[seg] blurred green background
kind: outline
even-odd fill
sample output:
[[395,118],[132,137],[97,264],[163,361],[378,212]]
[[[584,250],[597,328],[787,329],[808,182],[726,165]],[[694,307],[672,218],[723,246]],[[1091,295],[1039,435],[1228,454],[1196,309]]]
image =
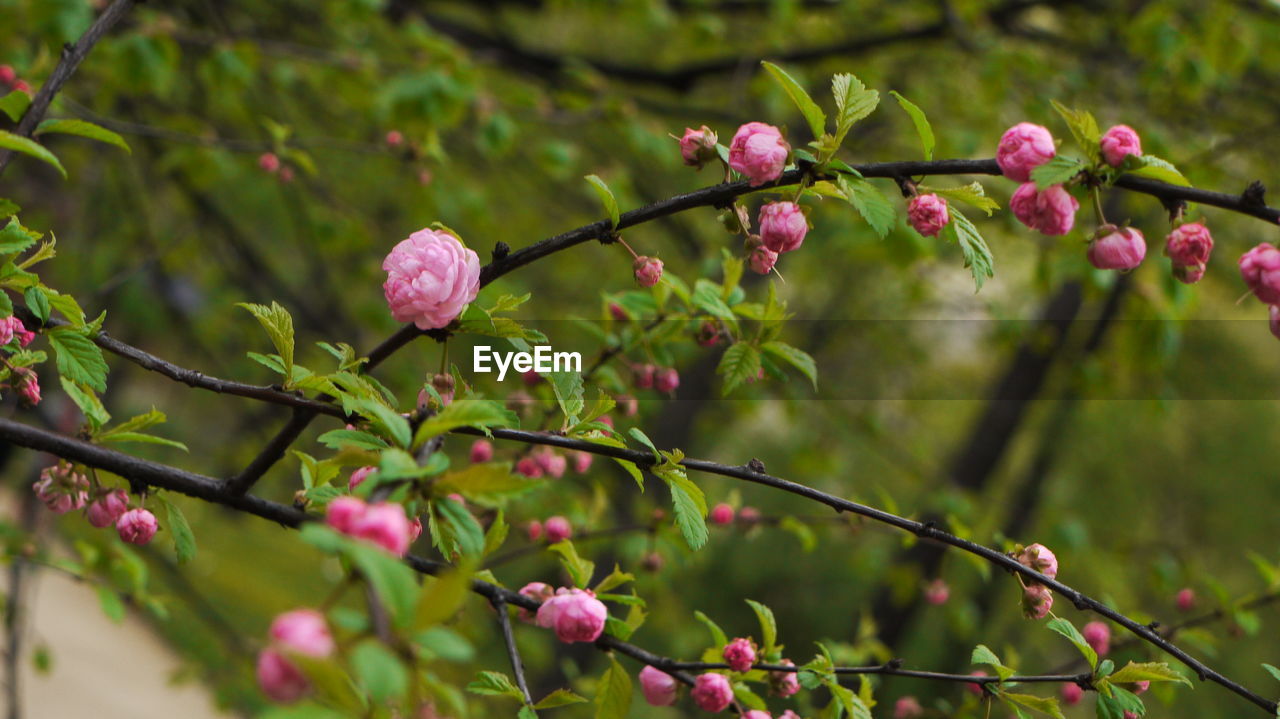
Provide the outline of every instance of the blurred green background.
[[[833,72],[851,72],[882,93],[897,89],[930,115],[942,157],[991,157],[1003,129],[1025,119],[1069,137],[1048,100],[1091,110],[1105,127],[1122,121],[1140,131],[1146,151],[1172,160],[1197,186],[1238,193],[1253,179],[1276,182],[1280,6],[1270,0],[1068,2],[764,0],[307,0],[179,0],[142,4],[94,50],[53,106],[53,116],[87,118],[122,133],[134,152],[72,139],[50,139],[72,178],[20,158],[0,181],[0,191],[23,206],[23,224],[57,234],[59,255],[44,280],[77,296],[91,316],[107,310],[106,331],[184,366],[243,381],[275,381],[243,353],[264,350],[265,337],[235,302],[281,302],[293,312],[306,362],[322,362],[313,341],[344,341],[366,351],[395,329],[381,294],[381,259],[395,242],[435,220],[451,226],[485,259],[499,240],[515,248],[598,219],[601,210],[583,175],[604,176],[626,209],[718,182],[715,172],[685,169],[669,134],[707,123],[727,142],[739,123],[757,119],[806,133],[788,97],[757,68],[761,57],[776,60],[820,96]],[[1202,612],[1269,587],[1247,555],[1280,561],[1274,533],[1277,348],[1260,303],[1245,299],[1234,260],[1277,230],[1219,210],[1204,212],[1218,244],[1204,282],[1189,289],[1171,281],[1161,249],[1168,216],[1153,198],[1114,192],[1107,210],[1148,233],[1148,261],[1121,281],[1084,263],[1083,240],[1094,224],[1085,210],[1071,236],[1043,239],[1001,212],[978,223],[996,255],[996,276],[976,295],[957,248],[919,237],[903,223],[883,241],[845,205],[815,202],[806,247],[784,258],[778,290],[797,317],[784,336],[818,358],[821,390],[771,381],[719,402],[712,373],[720,351],[689,345],[679,353],[683,400],[646,399],[635,420],[660,445],[735,464],[757,456],[773,473],[915,517],[937,517],[984,544],[1041,541],[1057,551],[1063,580],[1142,620],[1178,621],[1173,592],[1193,586]],[[582,543],[602,567],[614,560],[640,573],[642,557],[656,547],[666,564],[638,580],[652,613],[633,641],[657,652],[694,660],[709,641],[691,613],[702,609],[734,635],[757,631],[747,596],[773,606],[792,659],[807,660],[817,639],[835,643],[842,663],[874,663],[901,656],[913,668],[969,672],[968,652],[981,641],[1024,672],[1051,672],[1075,655],[1068,644],[1019,615],[1016,584],[961,557],[923,554],[887,528],[832,519],[796,498],[714,477],[694,477],[712,498],[800,519],[806,530],[719,528],[705,550],[690,556],[669,529]],[[321,599],[337,569],[287,531],[225,509],[179,498],[201,544],[198,558],[173,574],[164,546],[146,554],[169,617],[154,623],[231,713],[254,716],[262,710],[249,656],[274,613]],[[113,359],[108,408],[119,418],[158,406],[191,455],[146,447],[138,453],[217,477],[235,474],[287,418],[286,410],[195,391]],[[631,289],[630,265],[619,249],[589,243],[503,278],[481,295],[534,293],[520,314],[555,337],[557,319],[602,317],[602,294]],[[587,530],[647,521],[666,493],[637,494],[617,469],[600,461],[589,476],[555,483],[507,508],[513,524],[559,512]],[[0,0],[0,58],[37,85],[102,4],[79,0]],[[1259,663],[1273,661],[1271,610],[1258,609],[1179,635],[1198,657],[1266,695],[1278,693]],[[628,231],[627,241],[685,279],[717,275],[721,247],[738,245],[704,208]],[[602,657],[526,630],[519,633],[532,681],[545,691],[568,682],[589,697]],[[911,121],[889,100],[853,133],[840,157],[850,162],[919,158]],[[506,656],[484,605],[473,601],[458,627],[478,648],[475,662],[440,666],[440,674],[462,685],[477,666],[506,670]],[[1154,703],[1151,716],[1240,715],[1251,710],[1217,686],[1198,686]],[[379,378],[407,399],[439,363],[439,346],[419,340],[378,370]],[[898,680],[882,683],[875,715],[889,717],[894,697],[909,693],[946,712],[966,702],[959,687]],[[558,576],[546,552],[495,570],[506,586]],[[255,491],[288,502],[299,485],[296,459],[285,459]],[[262,152],[279,151],[296,178],[287,184],[257,166]],[[935,576],[953,587],[947,605],[924,605],[919,592]],[[503,716],[510,706],[472,697],[471,716]],[[63,532],[96,544],[111,542],[66,519]],[[314,437],[333,423],[319,420],[297,448],[319,454]],[[1004,206],[1013,184],[979,177]],[[496,397],[520,386],[510,381],[480,387]],[[636,716],[677,715],[635,701]],[[410,147],[388,148],[387,131],[402,131]],[[71,405],[50,386],[52,416]],[[1061,601],[1056,611],[1081,625],[1087,619]],[[4,472],[12,487],[24,476],[13,460]],[[464,457],[468,442],[455,437],[445,450]],[[1115,658],[1157,658],[1139,647]],[[1091,715],[1091,699],[1067,716]]]

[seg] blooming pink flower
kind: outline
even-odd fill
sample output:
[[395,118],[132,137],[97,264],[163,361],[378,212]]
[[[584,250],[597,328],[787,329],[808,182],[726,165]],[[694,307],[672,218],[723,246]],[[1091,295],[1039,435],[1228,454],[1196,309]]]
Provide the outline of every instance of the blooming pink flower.
[[363,466],[353,471],[349,477],[348,486],[348,490],[353,490],[366,480],[378,470],[373,466]]
[[1087,254],[1089,262],[1098,269],[1111,270],[1130,270],[1136,268],[1145,257],[1146,247],[1143,235],[1140,231],[1133,227],[1118,228],[1113,225],[1107,225],[1100,228],[1099,233],[1089,244]]
[[1082,635],[1086,642],[1099,656],[1103,656],[1109,653],[1111,633],[1108,625],[1100,621],[1092,621],[1084,625],[1081,631]]
[[713,507],[710,513],[710,518],[713,523],[720,525],[728,525],[734,520],[734,510],[728,503],[719,503]]
[[568,519],[559,515],[547,518],[544,523],[544,526],[548,543],[554,544],[572,537],[572,526]]
[[36,372],[28,367],[17,367],[14,371],[21,379],[18,386],[18,390],[24,404],[33,407],[41,402],[41,390]]
[[656,257],[644,256],[637,256],[633,263],[634,275],[638,284],[643,287],[652,287],[660,281],[663,273],[663,262]]
[[572,455],[574,471],[578,474],[584,474],[588,472],[594,461],[594,455],[588,452],[582,451],[575,451]]
[[729,164],[732,169],[747,177],[751,186],[757,186],[775,180],[782,174],[791,148],[776,127],[760,122],[751,122],[743,125],[736,131],[729,148]]
[[768,274],[774,267],[778,259],[778,253],[761,244],[751,249],[748,255],[748,264],[753,271],[759,274]]
[[1042,619],[1049,613],[1054,602],[1054,598],[1048,587],[1040,584],[1033,584],[1026,587],[1023,593],[1022,602],[1023,613],[1025,617],[1033,619]]
[[366,507],[363,513],[352,520],[348,534],[376,545],[398,556],[402,556],[407,552],[410,542],[411,527],[402,504],[390,502],[380,502]]
[[1030,228],[1050,236],[1066,235],[1074,225],[1075,214],[1079,207],[1079,202],[1066,191],[1062,185],[1053,185],[1040,192],[1034,182],[1027,182],[1020,186],[1010,199],[1010,207],[1017,219]]
[[911,696],[902,696],[895,702],[893,719],[915,719],[923,714],[923,708],[915,697]]
[[1175,602],[1178,609],[1184,612],[1189,611],[1194,607],[1196,598],[1194,590],[1188,587],[1179,590],[1175,597]]
[[1137,133],[1130,127],[1126,125],[1118,125],[1112,127],[1105,132],[1100,141],[1100,145],[1104,160],[1113,167],[1120,167],[1129,155],[1141,158],[1142,154],[1140,139]]
[[1019,182],[1027,182],[1033,169],[1053,158],[1057,154],[1054,139],[1047,128],[1032,123],[1022,122],[1008,129],[1001,138],[996,155],[997,162],[1006,178]]
[[1166,242],[1165,253],[1171,260],[1175,266],[1202,266],[1208,263],[1214,244],[1213,239],[1207,227],[1201,223],[1185,223],[1174,229],[1167,237]]
[[274,153],[268,152],[260,155],[258,162],[260,168],[267,173],[276,173],[280,168],[281,164],[279,158]]
[[472,463],[481,463],[490,461],[493,456],[493,444],[487,440],[479,439],[471,445],[469,458]]
[[714,161],[718,156],[717,145],[718,139],[716,134],[704,125],[700,129],[696,130],[687,127],[682,137],[678,140],[681,155],[685,165],[701,168],[706,162]]
[[279,615],[274,619],[270,627],[269,636],[278,648],[292,652],[318,658],[328,657],[335,650],[335,644],[324,617],[321,613],[313,609],[304,608],[290,611]]
[[1238,262],[1243,280],[1259,300],[1270,305],[1280,304],[1280,251],[1269,243],[1262,242],[1244,254]]
[[779,253],[793,251],[801,246],[808,231],[808,222],[800,206],[791,201],[766,203],[760,210],[758,218],[761,241],[765,247]]
[[151,541],[158,529],[158,523],[154,515],[148,510],[141,508],[137,508],[127,511],[119,517],[116,523],[116,529],[121,539],[129,543],[141,545],[146,544]]
[[647,702],[653,706],[669,706],[674,704],[677,698],[678,682],[670,675],[652,666],[646,665],[640,672],[639,677],[642,691]]
[[950,220],[948,208],[946,200],[935,194],[931,193],[913,197],[908,206],[908,219],[913,228],[922,235],[928,237],[935,236],[947,225]]
[[527,524],[527,533],[530,542],[535,542],[539,540],[543,533],[543,526],[541,521],[534,519]]
[[422,330],[442,328],[455,319],[478,294],[480,265],[477,254],[463,245],[459,239],[446,230],[424,229],[413,233],[394,247],[383,262],[382,269],[389,274],[383,286],[385,296],[394,318],[400,322],[412,322]]
[[699,708],[705,711],[715,713],[721,712],[729,706],[733,699],[733,691],[729,681],[723,674],[705,673],[697,677],[691,695]]
[[530,456],[526,456],[518,460],[515,466],[515,472],[529,478],[539,478],[543,476],[544,471],[536,459]]
[[659,392],[666,393],[674,392],[678,387],[680,382],[679,375],[676,369],[672,368],[663,368],[657,370],[655,374],[655,387]]
[[403,134],[397,130],[391,130],[386,133],[385,138],[386,144],[392,147],[396,147],[402,144],[404,140]]
[[554,596],[544,602],[537,612],[537,625],[546,628],[552,628],[560,640],[565,643],[582,642],[593,642],[600,636],[606,623],[607,609],[590,590],[559,588]]
[[[971,682],[964,685],[967,691],[976,696],[981,697],[985,694],[982,683]],[[980,677],[985,677],[989,675],[985,670],[977,670],[970,672],[969,676]]]
[[735,638],[722,648],[722,655],[726,662],[733,671],[743,673],[748,672],[756,660],[756,649],[753,641],[748,638]]
[[1042,544],[1035,543],[1024,548],[1017,558],[1020,563],[1050,578],[1055,578],[1058,570],[1058,561],[1054,553]]
[[1061,690],[1062,703],[1068,706],[1073,706],[1077,704],[1082,700],[1084,692],[1080,686],[1074,683],[1067,683],[1062,685]]
[[949,598],[949,588],[946,582],[940,578],[934,580],[927,585],[924,594],[924,598],[929,604],[936,605],[941,605],[946,603]]
[[[769,675],[770,690],[773,694],[784,698],[792,696],[800,691],[800,686],[797,672],[787,671],[771,671]],[[789,666],[795,666],[790,659],[782,659],[778,664]]]
[[103,528],[114,525],[123,514],[128,510],[129,500],[128,494],[124,490],[117,489],[104,493],[87,506],[86,515],[90,524],[96,528]]
[[260,687],[270,700],[280,703],[294,703],[310,692],[311,684],[298,668],[275,649],[269,648],[259,652],[256,670],[257,679]]
[[41,472],[39,478],[32,486],[38,499],[51,511],[57,514],[63,514],[84,507],[88,500],[88,492],[89,484],[87,478],[82,474],[74,472],[71,465],[61,461],[56,465],[44,468]]
[[349,496],[341,496],[330,502],[326,508],[326,523],[335,530],[345,534],[350,534],[356,519],[363,515],[366,510],[366,504],[363,500]]

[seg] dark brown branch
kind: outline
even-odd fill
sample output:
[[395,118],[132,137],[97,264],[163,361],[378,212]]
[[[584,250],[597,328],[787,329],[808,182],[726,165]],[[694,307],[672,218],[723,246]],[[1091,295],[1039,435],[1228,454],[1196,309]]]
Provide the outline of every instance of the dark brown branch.
[[508,653],[517,685],[521,692],[527,705],[532,706],[534,702],[527,685],[523,662],[516,643],[506,602],[500,598],[490,600],[497,615],[504,642]]

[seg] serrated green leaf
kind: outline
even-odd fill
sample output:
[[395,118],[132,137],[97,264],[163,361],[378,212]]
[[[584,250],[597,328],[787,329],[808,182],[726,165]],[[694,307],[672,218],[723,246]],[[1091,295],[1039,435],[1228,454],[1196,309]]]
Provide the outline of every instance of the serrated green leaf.
[[748,381],[754,381],[758,376],[761,369],[761,361],[759,351],[755,346],[747,342],[739,342],[727,348],[717,366],[716,373],[724,377],[724,382],[722,394],[726,396],[739,386]]
[[1142,155],[1141,160],[1142,166],[1127,172],[1130,174],[1184,187],[1190,187],[1191,183],[1172,163],[1152,155]]
[[331,449],[338,450],[345,447],[354,447],[368,450],[379,451],[391,447],[383,438],[370,433],[358,430],[339,429],[326,432],[318,437],[317,441]]
[[995,210],[1001,209],[998,202],[985,194],[985,188],[976,181],[964,186],[949,188],[940,188],[922,185],[917,189],[922,193],[934,193],[949,200],[963,202],[984,211],[990,217]]
[[1097,162],[1100,156],[1100,148],[1101,132],[1095,118],[1087,111],[1070,109],[1055,100],[1050,103],[1067,123],[1071,133],[1079,146],[1088,156],[1091,162]]
[[511,698],[523,703],[523,695],[511,679],[504,673],[492,671],[480,671],[474,680],[467,685],[466,690],[475,694],[491,696],[503,696]]
[[1123,684],[1141,681],[1166,682],[1175,682],[1193,686],[1189,679],[1165,663],[1161,662],[1150,662],[1138,663],[1130,661],[1129,663],[1108,677],[1112,684]]
[[595,563],[581,557],[577,552],[572,542],[568,540],[563,540],[549,546],[549,550],[560,556],[562,564],[576,586],[580,588],[588,588],[595,569]]
[[1033,695],[1002,692],[999,696],[1004,701],[1013,705],[1015,709],[1020,706],[1060,719],[1064,719],[1057,698],[1033,696]]
[[687,545],[695,551],[703,547],[710,536],[705,521],[706,511],[705,500],[702,490],[686,477],[669,474],[663,477],[671,493],[676,523]]
[[438,414],[425,420],[419,427],[413,438],[413,446],[417,447],[430,438],[461,427],[469,427],[485,430],[497,427],[511,427],[518,426],[518,420],[515,415],[500,404],[489,400],[477,400],[455,399]]
[[561,371],[542,374],[551,385],[559,406],[566,417],[566,425],[576,424],[585,407],[583,379],[580,372]]
[[775,340],[760,345],[763,352],[791,365],[811,380],[813,387],[817,389],[817,369],[815,359],[804,351],[780,341]]
[[819,139],[825,132],[826,115],[800,84],[780,67],[764,60],[762,65],[782,88],[795,104],[807,122],[814,137]]
[[993,263],[994,259],[988,246],[976,227],[967,217],[954,208],[950,208],[951,221],[942,229],[942,238],[958,242],[965,259],[964,266],[970,269],[975,282],[976,291],[980,291],[986,279],[994,276]]
[[841,146],[849,131],[856,122],[870,115],[879,106],[879,92],[875,90],[867,90],[862,82],[856,77],[850,74],[835,74],[832,79],[832,90],[837,110],[834,143],[835,148]]
[[595,719],[625,719],[629,714],[632,691],[632,682],[626,670],[610,654],[610,665],[601,678],[595,700],[596,710]]
[[1047,628],[1065,637],[1074,644],[1084,657],[1092,669],[1096,669],[1098,665],[1098,654],[1069,620],[1059,617],[1053,619],[1046,623]]
[[56,327],[47,331],[46,336],[55,353],[56,365],[60,375],[78,383],[85,385],[98,392],[104,392],[106,388],[107,365],[100,348],[85,336],[68,327]]
[[485,544],[484,532],[472,514],[460,503],[452,499],[445,497],[433,501],[433,505],[436,510],[449,526],[462,554],[468,556],[478,556],[482,554]]
[[655,461],[661,461],[661,456],[659,450],[645,433],[637,427],[633,427],[628,430],[628,434],[634,438],[650,450],[654,457]]
[[49,319],[51,310],[48,293],[39,286],[33,286],[26,289],[24,293],[24,299],[30,311],[40,320],[42,324],[47,324]]
[[110,415],[105,409],[98,397],[88,387],[83,387],[64,376],[59,378],[64,390],[81,411],[90,425],[91,432],[95,433],[110,420]]
[[995,672],[998,678],[1002,680],[1006,679],[1014,674],[1014,670],[1004,665],[996,655],[985,645],[979,644],[973,651],[971,657],[971,663],[976,664],[984,664],[990,666]]
[[66,134],[79,136],[114,145],[131,154],[131,149],[122,136],[117,133],[105,128],[86,121],[75,119],[46,119],[38,125],[33,134],[37,136],[45,134]]
[[881,238],[886,237],[896,222],[897,212],[895,207],[878,187],[866,179],[841,174],[837,179],[837,185],[841,190],[845,198],[859,213]]
[[562,688],[554,691],[533,705],[533,709],[539,710],[550,709],[573,704],[582,703],[586,703],[588,700],[567,689]]
[[295,341],[293,321],[290,312],[274,300],[270,306],[248,303],[237,303],[236,306],[246,309],[257,319],[265,330],[283,361],[285,378],[290,378],[292,374]]
[[925,114],[920,108],[896,91],[890,91],[891,95],[896,99],[901,107],[910,116],[924,151],[924,159],[928,161],[932,160],[936,142],[932,128]]
[[776,646],[777,638],[777,626],[775,617],[771,609],[762,603],[749,599],[745,599],[757,616],[761,629],[763,651],[767,654]]
[[55,167],[65,180],[67,172],[55,155],[41,145],[27,138],[0,129],[0,149],[7,149],[31,156]]
[[591,185],[599,197],[606,211],[611,223],[611,227],[615,229],[618,227],[620,219],[620,210],[616,199],[612,191],[604,180],[594,174],[585,176],[585,178]]
[[101,443],[116,442],[128,442],[154,444],[169,446],[189,452],[189,448],[182,442],[141,432],[121,432],[117,431],[99,438]]
[[1044,163],[1034,168],[1030,174],[1031,180],[1036,182],[1038,189],[1042,191],[1052,186],[1065,183],[1080,173],[1084,168],[1084,164],[1075,158],[1057,155]]
[[11,217],[0,231],[0,254],[8,254],[21,252],[34,245],[38,238],[35,234],[25,229],[16,217]]
[[173,543],[178,563],[183,564],[194,558],[197,550],[195,537],[186,518],[179,507],[160,494],[155,497],[162,503],[166,510],[167,523],[166,525]]

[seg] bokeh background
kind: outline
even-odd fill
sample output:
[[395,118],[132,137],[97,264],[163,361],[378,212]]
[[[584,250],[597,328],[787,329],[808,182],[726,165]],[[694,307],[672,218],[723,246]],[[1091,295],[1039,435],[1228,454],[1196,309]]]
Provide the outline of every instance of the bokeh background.
[[[306,363],[323,361],[312,341],[344,341],[366,351],[396,328],[382,298],[380,260],[395,242],[435,220],[451,226],[485,259],[499,240],[515,248],[598,219],[601,209],[582,175],[601,174],[627,209],[719,181],[683,167],[670,134],[707,123],[726,141],[740,123],[759,119],[806,133],[790,100],[758,68],[763,57],[779,62],[821,98],[833,72],[853,72],[870,87],[903,92],[931,117],[941,157],[990,157],[1004,128],[1027,119],[1068,138],[1050,98],[1138,128],[1147,151],[1173,161],[1197,186],[1238,193],[1252,180],[1277,183],[1280,5],[1270,0],[1211,1],[854,0],[280,0],[176,0],[143,4],[96,48],[54,104],[53,115],[93,120],[124,135],[133,153],[75,139],[49,139],[72,178],[19,159],[0,182],[0,192],[23,206],[23,224],[57,234],[59,256],[44,279],[75,296],[114,335],[184,366],[243,381],[274,381],[245,351],[265,351],[265,336],[235,302],[281,302],[293,312]],[[683,383],[675,401],[643,393],[638,424],[660,445],[731,463],[761,458],[773,473],[916,517],[935,517],[985,544],[1040,541],[1057,550],[1063,580],[1143,619],[1178,622],[1174,592],[1194,587],[1200,612],[1223,608],[1225,619],[1177,634],[1198,657],[1267,695],[1280,692],[1259,663],[1275,662],[1273,610],[1236,605],[1275,586],[1265,567],[1280,559],[1275,533],[1277,344],[1235,270],[1236,257],[1278,230],[1219,210],[1203,212],[1219,244],[1204,281],[1190,289],[1173,282],[1160,249],[1168,217],[1155,199],[1115,192],[1106,207],[1148,233],[1149,259],[1132,275],[1094,272],[1084,261],[1085,210],[1072,236],[1043,239],[1003,212],[978,222],[996,257],[996,275],[977,295],[957,249],[900,226],[883,241],[844,203],[815,203],[805,248],[784,258],[778,289],[796,315],[785,339],[817,357],[821,384],[766,382],[720,401],[714,370],[720,351],[688,343],[676,353]],[[890,530],[829,516],[795,498],[710,477],[697,479],[711,499],[760,509],[766,526],[717,528],[705,550],[690,556],[671,532],[634,531],[581,544],[600,562],[635,569],[652,613],[634,641],[661,653],[694,659],[710,640],[691,614],[701,609],[734,635],[756,631],[747,596],[774,607],[790,657],[802,662],[822,639],[849,665],[903,657],[910,667],[967,672],[971,647],[982,641],[1025,672],[1058,670],[1075,656],[1069,645],[1019,615],[1017,584],[962,557],[910,546]],[[197,559],[178,569],[164,542],[141,554],[137,575],[99,578],[128,597],[128,617],[172,648],[165,679],[198,686],[228,715],[259,716],[267,706],[253,684],[251,655],[273,614],[321,599],[338,570],[288,531],[230,511],[179,498],[200,542]],[[218,477],[235,474],[287,418],[286,410],[190,390],[112,358],[108,407],[118,418],[159,407],[190,454],[144,446],[138,453]],[[482,295],[534,293],[518,315],[553,336],[575,318],[602,319],[605,294],[631,289],[630,265],[619,248],[587,244],[505,277]],[[512,522],[566,513],[582,531],[646,524],[665,492],[637,493],[627,477],[601,461],[593,472],[524,497],[507,509]],[[0,0],[0,60],[38,82],[102,4],[84,0]],[[706,208],[633,229],[626,240],[682,277],[717,276],[721,247],[738,248]],[[77,519],[20,521],[27,483],[46,460],[6,447],[2,476],[15,510],[5,532],[75,551],[124,551]],[[568,683],[589,696],[602,658],[525,631],[519,637],[534,684],[546,690]],[[855,129],[840,157],[850,162],[919,158],[910,119],[887,99]],[[484,606],[476,601],[458,623],[476,657],[438,670],[460,687],[478,667],[505,669],[507,659]],[[1158,694],[1152,717],[1226,716],[1251,710],[1215,686]],[[379,369],[379,379],[408,398],[439,363],[439,346],[421,340]],[[943,715],[964,703],[959,687],[898,680],[881,683],[875,716],[889,716],[893,698],[910,692]],[[29,686],[72,658],[22,621],[14,624]],[[553,557],[537,551],[494,571],[507,586],[558,576]],[[278,464],[255,491],[287,502],[300,485],[296,459]],[[87,710],[132,690],[122,681],[64,686]],[[42,420],[74,432],[75,408],[51,386]],[[87,670],[109,678],[129,661],[132,642],[118,641],[112,656]],[[296,175],[291,183],[258,168],[262,152],[276,151]],[[952,588],[946,605],[922,602],[924,583],[941,576]],[[471,696],[470,716],[503,716],[510,706]],[[1013,183],[978,177],[1004,206]],[[296,448],[319,454],[320,421]],[[111,631],[90,604],[84,632]],[[635,716],[677,716],[636,700]],[[641,558],[657,549],[665,564],[644,572]],[[480,382],[495,397],[520,386]],[[384,143],[390,129],[407,138],[399,149]],[[1156,658],[1137,646],[1114,658]],[[1061,602],[1059,613],[1080,624],[1086,619]],[[1091,715],[1090,699],[1067,716]],[[58,610],[35,602],[26,614]],[[589,706],[556,711],[586,717]]]

